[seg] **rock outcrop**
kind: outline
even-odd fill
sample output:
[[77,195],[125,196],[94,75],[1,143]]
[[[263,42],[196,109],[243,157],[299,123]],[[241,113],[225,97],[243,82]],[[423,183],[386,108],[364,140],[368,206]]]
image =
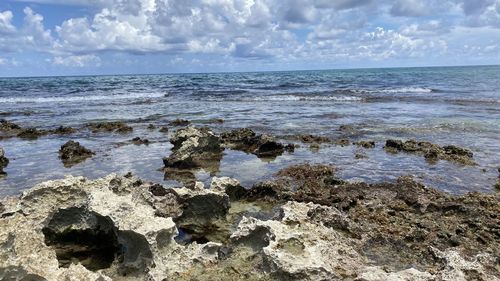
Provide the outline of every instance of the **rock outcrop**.
[[222,148],[220,144],[220,138],[207,128],[196,128],[191,126],[177,130],[170,140],[170,141],[174,146],[171,154],[163,159],[165,167],[182,169],[201,168],[205,168],[210,171],[217,170],[222,156]]
[[225,147],[254,154],[258,157],[263,158],[273,158],[283,154],[284,151],[293,151],[295,147],[291,144],[289,145],[285,145],[277,141],[274,137],[267,135],[263,135],[257,134],[252,130],[248,128],[243,128],[241,129],[236,129],[229,132],[225,132],[221,134],[221,138]]
[[90,123],[85,126],[89,129],[94,133],[108,132],[119,133],[130,133],[134,129],[126,124],[127,123],[121,122],[99,122],[95,123]]
[[0,176],[7,174],[2,170],[9,165],[9,159],[5,156],[5,152],[2,147],[1,149],[0,147]]
[[59,156],[61,160],[66,167],[70,167],[84,161],[88,158],[92,157],[95,153],[81,145],[77,142],[71,140],[62,145],[59,152]]
[[126,178],[112,175],[92,182],[81,177],[68,177],[63,180],[45,182],[23,193],[19,199],[6,202],[0,217],[0,280],[93,280],[97,281],[110,280],[164,280],[180,272],[187,271],[195,265],[212,264],[217,257],[220,244],[209,242],[202,245],[194,244],[183,246],[176,243],[174,239],[178,232],[172,218],[156,216],[151,201],[152,194],[148,191],[150,186],[133,177]]
[[404,142],[400,140],[389,139],[386,142],[384,149],[389,152],[394,153],[403,152],[420,154],[424,156],[427,161],[431,162],[435,162],[439,160],[443,160],[450,161],[464,165],[476,165],[473,159],[473,154],[470,150],[453,145],[441,146],[425,141],[408,140]]

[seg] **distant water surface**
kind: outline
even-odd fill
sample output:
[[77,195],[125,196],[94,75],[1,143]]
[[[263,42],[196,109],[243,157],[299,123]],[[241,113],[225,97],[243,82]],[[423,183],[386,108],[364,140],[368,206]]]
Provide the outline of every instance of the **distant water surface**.
[[[307,161],[333,164],[339,167],[339,175],[347,179],[373,182],[394,179],[400,175],[411,174],[424,183],[451,193],[462,193],[468,191],[492,191],[500,161],[500,66],[477,67],[407,68],[247,73],[193,74],[24,78],[0,78],[0,117],[19,124],[24,127],[53,128],[61,125],[79,127],[88,122],[103,121],[126,121],[134,128],[134,132],[128,135],[94,134],[84,131],[68,136],[46,136],[36,140],[4,139],[0,142],[11,161],[6,171],[8,176],[0,179],[0,196],[11,195],[44,180],[58,178],[66,174],[82,175],[94,178],[113,172],[123,173],[130,171],[148,180],[163,182],[162,157],[169,155],[168,135],[146,129],[148,124],[163,125],[176,118],[189,119],[196,125],[208,125],[218,132],[235,128],[248,127],[258,132],[282,136],[305,134],[376,140],[377,146],[372,151],[350,146],[345,147],[325,145],[316,152],[303,145],[294,153],[283,155],[272,161],[264,161],[242,152],[227,150],[216,175],[234,176],[248,186],[269,177],[279,169],[291,164]],[[422,157],[408,154],[389,155],[381,149],[387,138],[427,140],[442,145],[453,144],[471,149],[478,166],[466,167],[443,161],[433,164],[426,163]],[[95,157],[71,168],[64,168],[56,154],[60,146],[69,139],[75,139],[98,153]],[[147,138],[153,142],[148,146],[138,146],[125,142],[136,136]],[[348,135],[338,130],[339,126],[348,124],[354,127],[357,133]],[[200,170],[197,175],[200,180],[207,181],[211,175]],[[355,160],[354,153],[363,152],[368,158]],[[223,124],[211,123],[211,119],[225,119]]]

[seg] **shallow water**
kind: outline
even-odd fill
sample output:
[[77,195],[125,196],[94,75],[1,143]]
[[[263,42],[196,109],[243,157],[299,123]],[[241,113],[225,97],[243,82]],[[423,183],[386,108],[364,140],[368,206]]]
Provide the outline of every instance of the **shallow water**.
[[[0,140],[0,147],[4,148],[11,164],[5,169],[9,176],[0,179],[0,196],[11,195],[44,180],[59,178],[66,174],[82,175],[94,178],[113,172],[124,173],[131,171],[143,178],[172,185],[177,184],[170,180],[164,181],[162,158],[169,154],[168,135],[146,129],[148,124],[163,125],[176,118],[188,119],[199,125],[208,125],[218,131],[248,126],[259,132],[282,136],[308,134],[376,140],[376,149],[367,150],[351,146],[324,145],[317,151],[312,151],[304,144],[292,154],[285,154],[273,160],[262,160],[252,155],[237,151],[227,150],[216,175],[234,176],[247,186],[269,177],[279,169],[291,164],[307,161],[333,164],[339,167],[339,176],[346,179],[374,182],[393,179],[403,174],[413,174],[424,183],[451,193],[461,193],[469,191],[491,191],[498,174],[495,168],[500,165],[500,92],[500,67],[485,67],[419,68],[210,74],[21,78],[0,79],[0,116],[24,127],[54,128],[60,125],[79,127],[88,122],[110,120],[124,120],[134,127],[134,132],[126,135],[112,134],[93,134],[85,131],[69,136],[46,136],[32,142],[15,138]],[[428,164],[423,157],[409,154],[388,154],[382,148],[386,138],[427,140],[442,145],[453,144],[471,149],[478,166],[466,167],[444,161]],[[65,168],[58,158],[58,148],[69,139],[75,139],[96,152],[95,157],[70,168]],[[126,142],[136,136],[148,138],[152,143],[147,146],[137,146]],[[355,135],[346,135],[337,129],[344,124],[353,125],[357,130]],[[210,174],[200,170],[196,175],[201,180],[208,182]],[[212,124],[209,119],[221,118],[226,121],[222,124]],[[369,158],[355,159],[354,154],[362,151]]]

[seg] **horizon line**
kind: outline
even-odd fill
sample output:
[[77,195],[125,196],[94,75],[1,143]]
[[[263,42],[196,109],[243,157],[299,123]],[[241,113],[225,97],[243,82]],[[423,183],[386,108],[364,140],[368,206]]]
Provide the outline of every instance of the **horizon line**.
[[34,78],[49,78],[80,77],[111,76],[142,76],[165,75],[185,75],[208,74],[220,74],[243,73],[262,73],[285,72],[294,72],[317,71],[335,71],[358,70],[394,69],[401,69],[424,68],[444,68],[467,67],[498,67],[500,64],[472,64],[468,65],[440,65],[418,66],[398,66],[376,67],[363,67],[329,68],[307,69],[281,70],[268,70],[246,71],[218,71],[196,72],[175,72],[143,73],[120,73],[98,74],[64,75],[37,75],[29,76],[31,75],[23,76],[0,76],[0,79],[11,79]]

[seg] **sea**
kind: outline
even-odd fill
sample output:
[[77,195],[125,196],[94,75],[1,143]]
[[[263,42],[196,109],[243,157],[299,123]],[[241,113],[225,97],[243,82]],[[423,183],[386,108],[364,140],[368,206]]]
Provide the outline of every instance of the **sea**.
[[[299,146],[293,153],[286,153],[274,159],[261,159],[252,154],[226,149],[217,172],[200,170],[195,172],[197,179],[208,184],[212,176],[234,176],[246,187],[270,178],[279,170],[292,164],[309,163],[327,163],[338,167],[337,175],[345,180],[371,182],[392,181],[403,175],[411,175],[417,180],[427,185],[452,194],[461,194],[472,191],[493,192],[500,165],[500,66],[468,66],[464,67],[396,68],[269,72],[137,75],[0,78],[0,117],[25,127],[52,129],[62,125],[80,128],[88,123],[106,121],[124,121],[135,129],[129,134],[95,133],[83,130],[67,136],[49,135],[33,140],[14,138],[0,139],[0,147],[4,148],[10,163],[5,170],[8,174],[0,179],[0,197],[14,195],[40,182],[70,175],[97,178],[112,173],[124,174],[130,172],[144,179],[172,186],[178,184],[164,175],[162,158],[168,156],[172,147],[168,140],[177,128],[171,126],[168,134],[146,128],[151,124],[160,127],[177,118],[190,120],[195,126],[210,126],[216,133],[247,126],[257,132],[273,135],[285,142],[293,141],[293,135],[308,134],[353,140],[374,140],[377,146],[373,149],[364,149],[353,145],[345,146],[323,144],[319,149],[297,142]],[[429,163],[421,156],[405,153],[391,154],[382,149],[388,138],[424,140],[441,145],[457,145],[472,150],[477,166],[464,166],[446,161]],[[74,140],[96,152],[94,157],[70,168],[65,168],[58,157],[59,147],[69,140]],[[150,145],[135,145],[129,141],[135,137],[150,139]],[[343,125],[350,125],[355,131],[347,132],[338,129]],[[355,158],[361,152],[366,158]],[[222,124],[215,119],[224,119]]]

